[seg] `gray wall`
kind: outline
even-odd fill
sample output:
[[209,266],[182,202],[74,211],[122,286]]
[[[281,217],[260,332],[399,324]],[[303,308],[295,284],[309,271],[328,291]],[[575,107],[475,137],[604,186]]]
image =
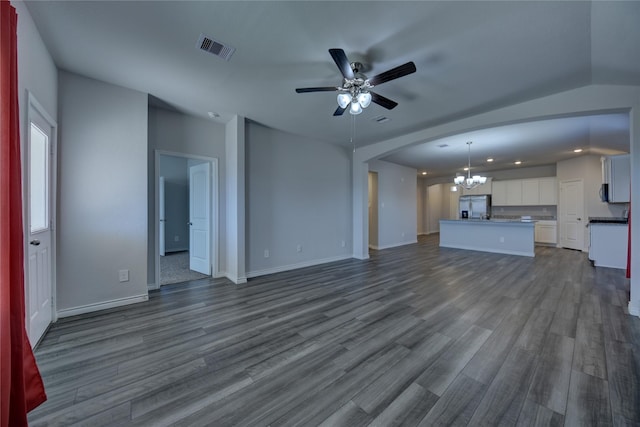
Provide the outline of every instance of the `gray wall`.
[[[225,126],[208,120],[149,106],[148,113],[148,129],[149,141],[148,164],[149,169],[148,184],[149,190],[148,211],[149,215],[148,224],[148,256],[149,260],[148,271],[148,284],[155,284],[155,196],[156,192],[155,183],[155,150],[214,158],[218,158],[218,192],[219,196],[218,213],[218,224],[224,224],[226,216],[225,199]],[[219,262],[221,267],[225,265],[225,251],[220,249],[225,247],[225,230],[224,226],[219,226],[218,245]]]
[[417,170],[415,169],[379,160],[371,160],[369,164],[369,170],[378,172],[378,222],[379,226],[378,239],[378,248],[384,248],[417,242],[417,202],[416,198],[417,188]]
[[[58,207],[57,284],[58,310],[72,309],[81,310],[88,309],[97,304],[117,304],[147,296],[147,95],[66,72],[59,71],[59,192]],[[120,283],[117,272],[122,269],[130,270],[129,281]]]
[[[247,129],[246,169],[247,177],[247,223],[246,228],[247,254],[247,275],[251,276],[336,259],[351,257],[351,227],[350,156],[346,149],[325,143],[308,140],[249,122]],[[264,250],[269,250],[269,258],[265,258]],[[302,250],[297,252],[298,244]]]

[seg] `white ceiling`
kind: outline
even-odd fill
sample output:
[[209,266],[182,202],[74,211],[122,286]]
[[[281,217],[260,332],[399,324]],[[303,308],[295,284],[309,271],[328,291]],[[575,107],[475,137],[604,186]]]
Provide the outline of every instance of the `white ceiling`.
[[[341,76],[327,49],[343,48],[350,60],[364,62],[369,77],[411,60],[415,62],[418,72],[376,87],[377,92],[400,103],[391,112],[373,104],[356,118],[356,144],[365,145],[491,109],[590,84],[640,85],[640,2],[526,1],[497,2],[373,1],[228,1],[49,1],[26,1],[38,29],[59,68],[150,94],[164,104],[189,114],[206,117],[209,111],[218,113],[222,122],[237,114],[267,126],[327,142],[348,145],[352,116],[332,117],[337,105],[334,92],[296,94],[294,88],[341,85]],[[389,155],[388,160],[443,174],[466,163],[466,140],[473,140],[472,157],[496,156],[496,166],[519,157],[530,164],[554,162],[574,146],[588,148],[594,153],[628,151],[628,126],[622,113],[591,118],[583,117],[508,126],[499,130],[485,130],[447,140],[456,150],[436,149],[434,142]],[[201,32],[237,49],[229,62],[196,49],[196,43]],[[381,115],[391,119],[384,124],[372,121]]]

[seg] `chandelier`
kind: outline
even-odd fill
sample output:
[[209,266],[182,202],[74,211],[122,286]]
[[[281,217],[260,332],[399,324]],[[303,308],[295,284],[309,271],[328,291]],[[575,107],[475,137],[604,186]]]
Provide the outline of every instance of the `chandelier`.
[[467,175],[466,179],[463,175],[459,175],[454,178],[454,183],[459,186],[465,189],[470,190],[475,188],[485,183],[488,178],[483,176],[477,175],[471,176],[470,150],[471,145],[473,141],[469,141],[466,143],[468,146],[468,158]]

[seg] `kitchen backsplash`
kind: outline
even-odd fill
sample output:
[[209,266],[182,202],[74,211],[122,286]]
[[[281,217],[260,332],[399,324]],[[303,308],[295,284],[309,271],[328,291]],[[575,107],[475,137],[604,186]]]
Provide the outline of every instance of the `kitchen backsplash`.
[[557,218],[557,206],[492,206],[492,218],[499,219],[506,219],[519,218],[524,215],[533,217],[531,219],[544,220],[552,220]]

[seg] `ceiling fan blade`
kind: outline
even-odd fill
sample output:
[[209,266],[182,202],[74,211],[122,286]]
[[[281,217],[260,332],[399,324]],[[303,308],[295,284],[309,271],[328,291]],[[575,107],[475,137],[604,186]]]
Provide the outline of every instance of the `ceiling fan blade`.
[[351,80],[355,78],[354,74],[349,61],[345,53],[342,49],[329,49],[329,52],[340,70],[344,78]]
[[319,87],[301,88],[297,88],[296,91],[298,93],[317,92],[330,91],[336,91],[339,89],[338,88],[334,86],[332,87]]
[[416,68],[414,62],[409,62],[404,64],[377,75],[369,79],[368,80],[371,85],[378,85],[407,75],[416,72]]
[[378,94],[374,92],[368,91],[371,95],[371,101],[385,108],[390,110],[394,108],[398,105],[398,103],[390,99]]
[[339,116],[343,115],[343,114],[346,110],[346,108],[343,108],[341,107],[339,105],[333,114],[333,116]]

